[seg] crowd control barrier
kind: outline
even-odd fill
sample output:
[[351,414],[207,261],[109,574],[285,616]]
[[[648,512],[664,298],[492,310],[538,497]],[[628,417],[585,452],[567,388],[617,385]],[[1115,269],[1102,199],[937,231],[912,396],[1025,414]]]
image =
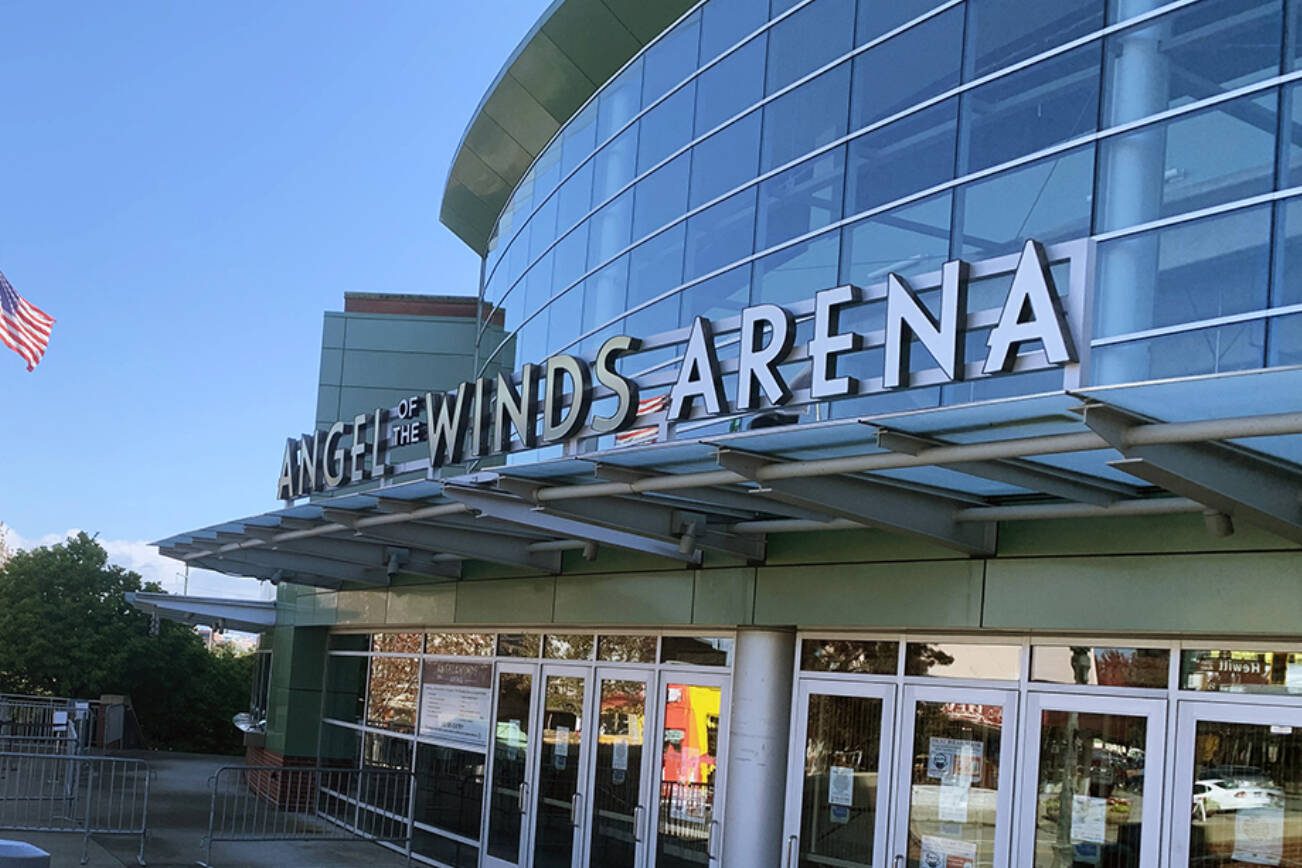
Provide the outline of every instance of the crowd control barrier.
[[73,753],[36,753],[20,751],[0,752],[0,831],[16,831],[78,834],[82,836],[82,865],[88,861],[89,842],[92,835],[134,836],[139,838],[138,863],[145,866],[150,771],[147,763],[137,759],[77,755]]
[[238,844],[242,842],[360,840],[398,845],[411,865],[412,827],[408,816],[414,777],[413,772],[378,768],[284,767],[285,766],[223,766],[210,778],[211,804],[207,836],[203,837],[201,867],[214,868],[212,851],[216,843]]

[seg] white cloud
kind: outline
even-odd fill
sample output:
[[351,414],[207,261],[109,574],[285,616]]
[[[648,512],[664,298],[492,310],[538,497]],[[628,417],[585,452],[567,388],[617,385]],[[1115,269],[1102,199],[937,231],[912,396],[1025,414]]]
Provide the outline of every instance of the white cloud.
[[[111,563],[139,573],[146,582],[158,582],[168,593],[181,594],[184,586],[184,565],[179,561],[162,556],[154,546],[144,540],[116,540],[100,537],[96,540],[103,546]],[[274,599],[274,589],[270,584],[253,579],[232,577],[208,570],[191,569],[189,579],[189,591],[190,595],[253,599]],[[7,544],[10,550],[27,549],[57,544],[80,531],[74,528],[61,533],[50,533],[34,538],[25,537],[13,526],[1,525],[8,528]]]

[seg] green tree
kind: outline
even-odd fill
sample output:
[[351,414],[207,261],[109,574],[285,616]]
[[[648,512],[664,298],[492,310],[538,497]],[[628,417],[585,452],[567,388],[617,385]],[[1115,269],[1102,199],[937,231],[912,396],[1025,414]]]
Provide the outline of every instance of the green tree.
[[91,536],[82,532],[57,545],[17,552],[0,569],[0,691],[92,698],[105,694],[129,695],[145,738],[151,746],[163,749],[239,753],[241,742],[230,717],[247,706],[252,660],[248,657],[211,654],[191,628],[163,621],[156,635],[150,635],[150,618],[126,603],[127,591],[162,590],[156,585],[142,583],[140,575],[108,563],[107,553]]

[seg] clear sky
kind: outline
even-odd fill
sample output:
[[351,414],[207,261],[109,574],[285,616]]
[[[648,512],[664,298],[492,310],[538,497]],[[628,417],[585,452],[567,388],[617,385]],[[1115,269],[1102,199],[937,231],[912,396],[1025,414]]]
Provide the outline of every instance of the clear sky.
[[[59,537],[72,528],[98,532],[119,562],[170,581],[177,567],[158,560],[143,542],[272,508],[284,436],[312,426],[323,310],[340,310],[345,290],[473,294],[479,259],[437,221],[439,203],[454,148],[489,83],[547,4],[546,0],[355,0],[89,3],[54,0],[0,1],[0,267],[20,294],[58,319],[46,358],[35,373],[0,346],[0,518],[21,545]],[[256,595],[256,583],[195,578],[191,593],[239,590]]]

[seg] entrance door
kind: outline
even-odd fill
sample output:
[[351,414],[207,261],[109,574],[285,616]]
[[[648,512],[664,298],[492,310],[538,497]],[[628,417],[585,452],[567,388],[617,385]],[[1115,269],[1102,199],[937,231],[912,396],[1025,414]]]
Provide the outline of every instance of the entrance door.
[[1171,866],[1213,865],[1228,868],[1267,865],[1302,865],[1302,708],[1229,703],[1183,702],[1178,707]]
[[588,831],[587,864],[591,868],[639,868],[646,863],[649,835],[648,820],[653,771],[650,761],[656,751],[645,749],[652,732],[654,679],[651,672],[600,667],[595,674],[592,723],[588,728],[592,742],[592,774],[587,786],[589,808],[586,823]]
[[964,687],[905,686],[903,695],[896,786],[897,797],[892,840],[892,868],[1006,868],[1009,864],[1012,775],[1016,750],[1016,692]]
[[660,677],[657,714],[659,724],[657,752],[659,790],[654,813],[655,844],[651,864],[658,868],[711,868],[719,863],[724,784],[722,773],[726,757],[727,709],[729,700],[727,676],[663,671]]
[[1070,868],[1081,865],[1121,868],[1157,868],[1159,863],[1166,713],[1164,700],[1037,693],[1027,697],[1024,758],[1019,793],[1019,864],[1032,868]]
[[887,865],[887,831],[895,689],[894,685],[805,680],[799,686],[788,777],[784,868],[816,868],[833,865],[843,868],[869,868]]
[[534,693],[537,680],[538,666],[529,664],[499,663],[497,673],[494,724],[490,762],[489,801],[484,839],[486,843],[483,865],[487,868],[506,868],[527,863],[528,831],[531,827],[532,743],[530,735],[536,728]]
[[583,865],[584,824],[587,772],[587,751],[583,749],[585,732],[590,722],[587,717],[590,671],[581,668],[544,665],[541,671],[538,751],[534,767],[536,771],[536,801],[533,814],[534,829],[532,839],[532,868],[576,868]]

